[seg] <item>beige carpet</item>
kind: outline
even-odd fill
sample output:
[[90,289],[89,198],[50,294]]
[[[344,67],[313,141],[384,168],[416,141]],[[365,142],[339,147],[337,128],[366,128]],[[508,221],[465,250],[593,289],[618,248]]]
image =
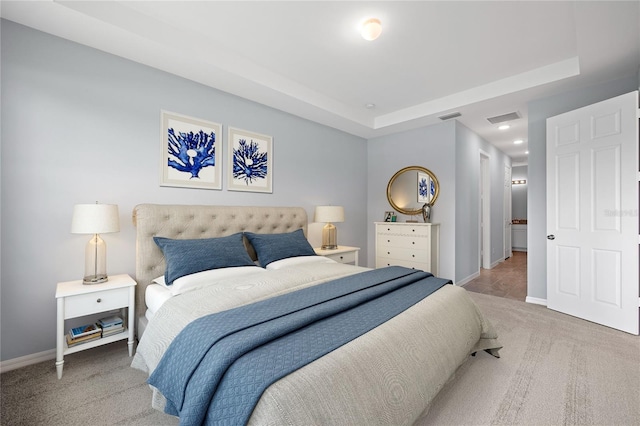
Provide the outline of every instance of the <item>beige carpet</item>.
[[[435,400],[420,425],[640,425],[640,338],[551,311],[543,307],[476,293],[469,293],[494,324],[504,347],[498,360],[482,352],[464,364]],[[4,373],[0,376],[1,394],[1,425],[176,425],[177,420],[149,408],[151,393],[146,384],[144,373],[131,369],[125,341],[66,356],[63,379],[57,380],[53,361],[43,363]]]

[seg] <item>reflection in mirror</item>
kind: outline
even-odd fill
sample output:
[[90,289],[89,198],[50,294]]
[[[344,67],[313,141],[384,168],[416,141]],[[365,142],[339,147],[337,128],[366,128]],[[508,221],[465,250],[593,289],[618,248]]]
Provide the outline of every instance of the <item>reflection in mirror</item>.
[[422,208],[425,203],[432,205],[434,204],[439,194],[439,184],[435,175],[428,169],[418,166],[412,166],[401,169],[393,175],[388,184],[387,189],[387,198],[391,206],[397,211],[403,214],[410,215],[418,215],[422,214]]

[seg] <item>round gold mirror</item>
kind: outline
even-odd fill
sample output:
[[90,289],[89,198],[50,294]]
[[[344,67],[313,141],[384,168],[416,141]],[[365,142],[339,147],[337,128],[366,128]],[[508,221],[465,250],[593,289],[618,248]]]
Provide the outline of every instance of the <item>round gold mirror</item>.
[[439,194],[439,183],[435,175],[429,170],[423,167],[417,166],[410,166],[402,169],[395,173],[391,178],[387,186],[387,198],[389,203],[394,209],[400,213],[408,215],[417,215],[422,214],[422,206],[427,203],[433,206]]

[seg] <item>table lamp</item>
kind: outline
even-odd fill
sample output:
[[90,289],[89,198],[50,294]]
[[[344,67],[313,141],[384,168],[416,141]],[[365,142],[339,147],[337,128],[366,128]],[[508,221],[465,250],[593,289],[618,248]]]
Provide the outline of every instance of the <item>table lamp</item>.
[[119,232],[119,219],[118,206],[109,204],[96,204],[78,204],[74,206],[71,229],[71,233],[80,234],[94,234],[87,244],[85,252],[85,275],[83,279],[83,284],[96,284],[108,281],[108,277],[106,273],[106,243],[100,238],[99,234],[104,233]]
[[333,223],[344,222],[344,210],[342,206],[317,206],[315,210],[315,222],[326,222],[326,224],[323,228],[322,235],[322,244],[321,249],[338,249],[337,238],[337,230]]

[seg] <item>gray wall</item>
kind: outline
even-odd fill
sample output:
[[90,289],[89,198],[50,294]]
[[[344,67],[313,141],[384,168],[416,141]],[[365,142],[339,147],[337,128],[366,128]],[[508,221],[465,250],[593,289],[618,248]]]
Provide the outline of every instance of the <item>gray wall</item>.
[[479,239],[480,215],[479,209],[480,177],[480,150],[489,156],[490,172],[490,204],[491,252],[490,257],[491,265],[504,259],[504,228],[503,224],[504,194],[504,174],[505,164],[511,166],[511,158],[460,123],[456,122],[456,141],[455,145],[456,155],[456,179],[455,240],[456,282],[465,280],[478,273],[480,268],[480,243]]
[[[499,261],[503,256],[503,239],[502,216],[504,163],[510,164],[510,158],[457,121],[453,120],[418,129],[371,139],[368,143],[368,232],[370,236],[368,246],[368,262],[372,267],[375,262],[374,222],[383,220],[383,212],[392,209],[386,199],[386,188],[389,180],[399,169],[414,165],[426,167],[437,176],[440,186],[440,194],[433,208],[432,223],[440,223],[440,276],[459,282],[479,271],[479,200],[480,148],[491,156],[491,218],[492,262]],[[410,217],[399,214],[398,221],[405,221]]]
[[527,219],[527,189],[528,187],[527,166],[514,166],[512,169],[512,180],[527,180],[527,184],[512,185],[512,219]]
[[[102,235],[107,244],[109,273],[135,273],[135,242],[131,214],[133,207],[140,203],[303,206],[312,220],[315,205],[332,204],[345,206],[346,223],[337,224],[340,244],[362,247],[362,260],[367,259],[368,216],[365,211],[367,195],[366,140],[236,97],[169,74],[3,20],[1,27],[2,94],[1,197],[1,361],[50,350],[55,347],[56,316],[55,289],[57,282],[80,279],[84,271],[84,247],[90,236],[69,233],[73,204],[99,202],[119,204],[121,232]],[[159,187],[160,109],[222,123],[224,140],[229,125],[273,136],[274,161],[273,194]],[[319,245],[322,224],[311,224],[308,236],[312,244]]]
[[528,134],[529,157],[528,164],[528,204],[527,208],[528,228],[527,240],[528,244],[528,297],[545,300],[547,295],[546,282],[546,179],[546,119],[553,116],[636,90],[639,86],[638,75],[634,75],[625,78],[611,81],[542,99],[537,100],[529,103],[528,108],[529,115]]
[[[386,189],[389,179],[399,170],[408,166],[422,166],[435,173],[440,185],[440,194],[432,209],[432,223],[440,223],[440,276],[455,279],[455,169],[452,165],[455,161],[455,122],[451,121],[391,135],[370,139],[367,145],[368,187],[367,213],[368,251],[368,264],[375,267],[375,253],[374,222],[383,221],[384,211],[393,210],[386,199]],[[398,221],[403,222],[411,217],[398,213]]]

